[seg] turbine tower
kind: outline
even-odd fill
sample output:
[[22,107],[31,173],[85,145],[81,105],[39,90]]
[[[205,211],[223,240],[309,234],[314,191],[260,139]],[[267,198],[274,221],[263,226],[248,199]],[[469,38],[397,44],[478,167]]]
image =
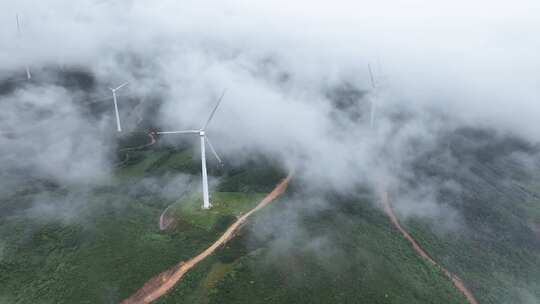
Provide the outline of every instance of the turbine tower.
[[198,134],[200,138],[201,165],[202,175],[203,208],[204,209],[210,209],[212,206],[210,200],[208,186],[207,166],[206,161],[206,143],[207,143],[211,151],[216,158],[220,164],[222,164],[222,160],[217,153],[207,135],[206,130],[222,100],[226,91],[224,90],[218,101],[207,120],[201,129],[195,130],[168,131],[156,132],[158,134]]
[[126,82],[115,88],[109,88],[111,91],[113,95],[113,99],[115,110],[116,119],[117,127],[117,131],[120,132],[122,131],[121,126],[118,109],[117,100],[116,91],[120,89],[128,84],[128,82]]
[[376,107],[376,100],[378,96],[378,85],[375,80],[372,70],[371,66],[372,65],[368,64],[368,68],[370,79],[371,85],[373,89],[372,98],[371,98],[370,119],[370,127],[373,128],[375,115]]
[[[16,13],[17,32],[17,35],[20,40],[22,37],[21,28],[21,24],[18,13],[17,15]],[[31,73],[28,65],[27,64],[25,65],[27,81],[31,79]]]

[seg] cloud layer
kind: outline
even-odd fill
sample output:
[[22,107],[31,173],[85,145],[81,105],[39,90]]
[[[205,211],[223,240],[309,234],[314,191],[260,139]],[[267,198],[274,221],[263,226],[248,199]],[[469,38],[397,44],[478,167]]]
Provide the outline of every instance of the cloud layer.
[[[278,157],[288,164],[302,164],[305,179],[344,191],[366,181],[376,183],[384,178],[390,183],[401,178],[398,173],[410,163],[412,141],[421,139],[426,150],[438,144],[437,138],[443,131],[462,126],[485,127],[522,136],[531,141],[539,141],[540,91],[540,39],[537,34],[540,24],[534,13],[540,6],[536,1],[522,0],[511,5],[504,1],[451,2],[417,0],[372,2],[342,1],[330,3],[319,1],[261,1],[256,5],[243,1],[162,1],[150,4],[142,1],[79,1],[76,6],[64,0],[55,0],[44,3],[22,1],[2,4],[0,18],[8,25],[0,29],[5,46],[0,51],[0,62],[6,71],[4,75],[21,74],[25,64],[38,71],[42,66],[80,66],[91,71],[97,81],[91,94],[104,95],[107,87],[125,81],[131,81],[126,93],[145,100],[142,112],[136,115],[124,104],[123,114],[127,125],[150,109],[158,109],[153,124],[162,129],[200,128],[222,90],[227,89],[226,97],[208,131],[215,146],[230,159],[246,157],[254,150]],[[71,104],[75,102],[74,92],[50,85],[30,86],[3,98],[2,103],[12,106],[23,100],[34,107],[51,109],[51,114],[44,119],[34,117],[35,111],[9,109],[1,126],[8,131],[19,128],[27,121],[40,122],[38,135],[3,144],[6,150],[3,161],[12,162],[6,155],[30,158],[41,171],[71,180],[83,176],[99,176],[108,169],[107,156],[110,150],[111,111],[103,111],[91,120]],[[372,66],[380,87],[376,100],[369,80],[368,63]],[[375,128],[369,128],[369,111],[372,101],[377,103]],[[21,16],[22,34],[17,38],[15,14]]]

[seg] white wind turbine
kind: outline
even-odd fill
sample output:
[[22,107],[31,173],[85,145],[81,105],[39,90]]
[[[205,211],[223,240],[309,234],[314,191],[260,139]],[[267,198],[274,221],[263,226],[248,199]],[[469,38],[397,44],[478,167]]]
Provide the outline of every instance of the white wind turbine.
[[118,109],[117,100],[116,91],[120,89],[128,84],[128,82],[126,82],[115,88],[109,88],[111,91],[113,95],[113,99],[115,110],[116,119],[117,125],[117,131],[120,132],[122,131],[121,126]]
[[201,129],[195,130],[170,131],[156,132],[158,134],[198,134],[200,138],[200,142],[201,150],[200,148],[201,155],[202,177],[203,209],[208,209],[212,207],[209,199],[208,182],[206,162],[206,151],[205,153],[206,142],[214,155],[220,164],[222,164],[222,160],[217,153],[206,134],[206,130],[214,115],[224,96],[225,92],[224,90],[216,105],[213,109],[209,117],[206,122]]
[[[21,30],[21,26],[19,16],[20,15],[16,14],[17,32],[18,39],[21,39],[22,37]],[[26,71],[27,80],[29,80],[31,79],[31,75],[30,70],[28,65],[26,63],[25,67]]]
[[376,106],[376,100],[378,97],[378,84],[375,80],[370,64],[368,64],[368,68],[369,72],[370,80],[373,90],[371,99],[370,120],[370,127],[373,128],[375,116]]

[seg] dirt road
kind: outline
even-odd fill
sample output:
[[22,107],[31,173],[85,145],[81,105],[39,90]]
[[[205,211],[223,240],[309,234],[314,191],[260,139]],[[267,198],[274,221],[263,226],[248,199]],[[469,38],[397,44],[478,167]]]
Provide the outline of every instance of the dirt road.
[[218,248],[232,238],[249,216],[266,206],[283,193],[287,188],[293,174],[291,173],[277,185],[272,192],[267,195],[256,207],[243,215],[226,230],[218,240],[200,254],[186,262],[181,262],[151,279],[140,289],[134,294],[122,302],[122,304],[128,304],[151,303],[169,291],[188,271],[214,252]]
[[384,210],[387,215],[390,219],[395,228],[399,230],[402,235],[410,242],[414,250],[417,254],[431,263],[443,271],[444,274],[452,281],[454,286],[464,295],[470,304],[478,304],[478,302],[471,291],[467,288],[462,280],[456,275],[452,273],[443,267],[434,260],[416,241],[400,224],[391,207],[388,196],[388,193],[384,190],[381,200]]
[[160,216],[159,221],[159,227],[161,231],[163,231],[169,228],[173,222],[173,218],[172,217],[168,217],[167,214],[168,211],[171,206],[170,204],[162,213]]
[[117,151],[122,152],[127,152],[124,159],[120,162],[115,164],[114,166],[118,167],[124,165],[128,161],[130,156],[129,151],[137,150],[140,149],[148,147],[154,145],[156,142],[156,140],[153,132],[149,132],[148,135],[150,139],[149,143],[143,145],[132,147],[124,148]]
[[151,146],[155,144],[156,142],[155,136],[153,132],[149,132],[148,135],[150,139],[149,143],[142,145],[134,147],[124,148],[119,150],[120,152],[127,151],[136,150]]

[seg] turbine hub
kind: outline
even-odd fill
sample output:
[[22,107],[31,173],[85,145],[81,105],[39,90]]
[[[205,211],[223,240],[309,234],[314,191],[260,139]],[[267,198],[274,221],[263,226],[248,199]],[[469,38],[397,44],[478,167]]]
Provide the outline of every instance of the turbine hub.
[[200,136],[205,136],[205,131],[204,130],[200,130],[199,133]]

